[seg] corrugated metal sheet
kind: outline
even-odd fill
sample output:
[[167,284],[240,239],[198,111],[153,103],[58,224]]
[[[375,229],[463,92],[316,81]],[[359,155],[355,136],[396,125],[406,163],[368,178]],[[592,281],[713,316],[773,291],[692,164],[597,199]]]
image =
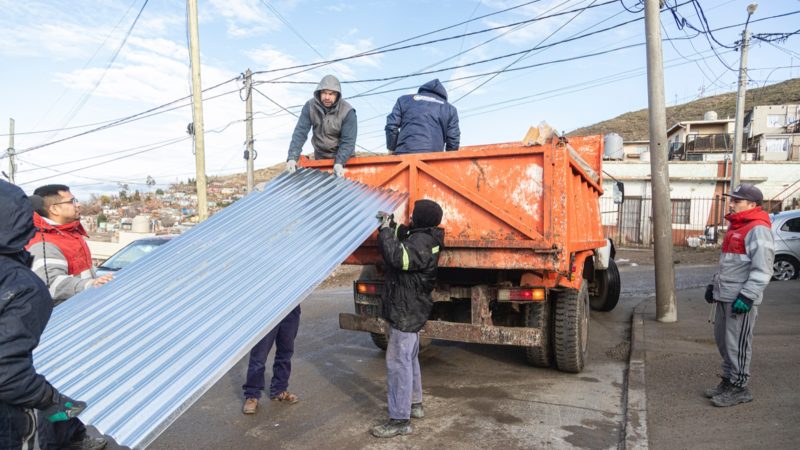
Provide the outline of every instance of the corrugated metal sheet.
[[280,175],[260,192],[254,192],[120,272],[112,283],[84,292],[57,307],[34,356],[35,366],[61,391],[90,405],[79,418],[128,447],[144,448],[221,377],[374,231],[377,225],[375,212],[396,210],[406,195],[378,189],[314,170],[301,169],[293,175]]

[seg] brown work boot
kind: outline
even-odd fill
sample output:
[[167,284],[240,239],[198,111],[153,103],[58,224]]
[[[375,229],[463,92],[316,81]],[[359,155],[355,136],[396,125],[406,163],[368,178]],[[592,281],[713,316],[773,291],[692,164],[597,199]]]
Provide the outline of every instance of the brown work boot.
[[271,397],[271,400],[274,401],[285,402],[289,404],[294,404],[298,402],[300,397],[287,391],[284,391],[275,396]]
[[257,412],[259,399],[255,398],[246,398],[242,410],[243,414],[254,414]]

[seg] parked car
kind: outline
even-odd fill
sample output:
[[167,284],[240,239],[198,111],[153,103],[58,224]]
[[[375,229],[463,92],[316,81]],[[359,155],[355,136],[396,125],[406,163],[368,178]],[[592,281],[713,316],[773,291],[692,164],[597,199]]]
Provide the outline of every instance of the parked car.
[[775,243],[775,254],[773,280],[788,280],[797,279],[800,272],[800,210],[792,210],[778,213],[771,215],[773,236]]
[[172,239],[173,235],[166,235],[164,236],[158,236],[139,239],[132,242],[114,254],[97,267],[97,276],[116,272],[149,253]]

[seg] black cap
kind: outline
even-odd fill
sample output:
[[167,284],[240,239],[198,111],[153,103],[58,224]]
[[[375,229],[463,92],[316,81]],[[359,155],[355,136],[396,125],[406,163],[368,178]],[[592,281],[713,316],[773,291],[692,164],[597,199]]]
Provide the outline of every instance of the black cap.
[[758,188],[751,184],[744,183],[739,185],[729,194],[722,194],[735,199],[740,199],[754,202],[759,205],[763,202],[763,194]]
[[412,214],[412,220],[414,228],[425,228],[438,226],[441,222],[443,212],[441,207],[435,202],[431,200],[423,199],[415,202]]

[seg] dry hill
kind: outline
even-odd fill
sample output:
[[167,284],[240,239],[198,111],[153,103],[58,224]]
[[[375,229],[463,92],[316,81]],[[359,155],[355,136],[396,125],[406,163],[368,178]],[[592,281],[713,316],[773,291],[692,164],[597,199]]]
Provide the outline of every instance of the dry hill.
[[[687,103],[666,108],[667,128],[680,121],[693,120],[701,120],[706,111],[716,111],[720,118],[735,117],[736,92],[729,93],[703,98]],[[629,112],[608,120],[572,131],[568,135],[582,135],[603,134],[614,132],[620,135],[626,140],[648,140],[648,112],[646,108],[638,111]],[[761,88],[749,89],[746,94],[745,109],[746,111],[754,105],[767,105],[793,103],[800,103],[800,78],[796,78]]]

